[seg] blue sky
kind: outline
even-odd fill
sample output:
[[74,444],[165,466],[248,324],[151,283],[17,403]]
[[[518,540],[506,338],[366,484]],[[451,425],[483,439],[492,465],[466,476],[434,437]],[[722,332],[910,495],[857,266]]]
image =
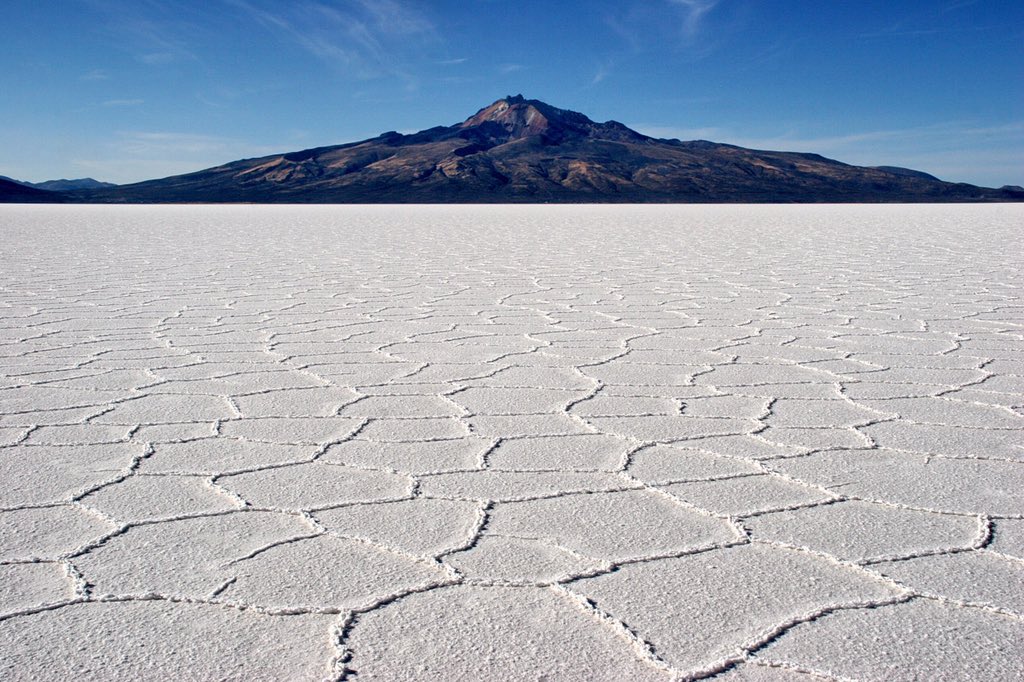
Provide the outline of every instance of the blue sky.
[[615,119],[650,135],[729,142],[751,147],[816,152],[854,164],[911,166],[950,180],[994,186],[1024,183],[1024,3],[1019,0],[589,0],[445,0],[416,2],[403,0],[6,0],[0,30],[0,174],[31,181],[86,176],[120,183],[196,170],[240,158],[358,140],[389,130],[409,131],[460,121],[501,96],[519,93],[602,120]]

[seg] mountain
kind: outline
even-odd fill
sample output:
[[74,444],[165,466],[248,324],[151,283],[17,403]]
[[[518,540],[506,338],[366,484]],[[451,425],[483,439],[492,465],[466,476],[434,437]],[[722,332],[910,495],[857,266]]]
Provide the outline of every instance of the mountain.
[[907,177],[914,177],[927,180],[936,181],[940,181],[939,178],[925,172],[896,166],[875,166],[870,168],[872,168],[890,173],[896,175]]
[[0,180],[12,182],[23,186],[52,191],[82,190],[108,188],[116,187],[118,185],[111,183],[98,181],[92,178],[67,179],[51,180],[35,183],[18,180],[5,176],[0,176]]
[[78,179],[67,179],[51,180],[38,183],[24,183],[40,189],[56,191],[87,190],[118,187],[115,183],[111,183],[98,181],[92,178],[80,178]]
[[365,141],[242,160],[193,173],[110,188],[76,190],[65,193],[69,200],[91,202],[288,202],[311,203],[368,202],[834,202],[1024,201],[1024,193],[1009,189],[993,189],[944,182],[919,171],[890,167],[855,167],[814,154],[756,150],[710,142],[651,138],[614,121],[598,123],[581,114],[515,95],[500,99],[456,125],[434,127],[411,135],[389,132]]
[[63,194],[40,189],[13,181],[0,176],[0,203],[64,203],[66,199]]

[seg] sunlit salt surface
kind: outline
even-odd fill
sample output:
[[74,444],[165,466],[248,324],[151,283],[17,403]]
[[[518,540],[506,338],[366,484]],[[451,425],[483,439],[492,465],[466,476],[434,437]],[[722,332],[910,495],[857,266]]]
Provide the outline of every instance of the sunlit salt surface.
[[663,680],[713,676],[726,680],[1020,679],[1024,674],[1024,416],[1023,208],[1009,205],[965,206],[807,206],[1,207],[0,234],[0,678],[11,679]]

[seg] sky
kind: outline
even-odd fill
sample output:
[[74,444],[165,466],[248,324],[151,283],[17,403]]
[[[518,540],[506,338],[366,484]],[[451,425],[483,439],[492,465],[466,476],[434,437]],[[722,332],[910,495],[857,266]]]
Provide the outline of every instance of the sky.
[[992,186],[1024,182],[1024,1],[1011,0],[200,0],[6,0],[0,27],[0,174],[28,181],[83,177],[125,183],[202,169],[237,159],[365,139],[389,130],[407,132],[459,122],[500,97],[518,93],[601,120],[616,120],[649,135],[732,143],[752,148],[813,152],[858,165],[895,165],[924,170],[946,180]]

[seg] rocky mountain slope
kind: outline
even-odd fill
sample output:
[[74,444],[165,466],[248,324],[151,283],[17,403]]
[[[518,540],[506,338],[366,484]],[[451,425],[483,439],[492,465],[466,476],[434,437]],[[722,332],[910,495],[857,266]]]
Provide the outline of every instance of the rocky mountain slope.
[[357,202],[917,202],[1024,200],[1024,192],[944,182],[922,172],[892,167],[856,167],[814,154],[755,150],[715,142],[655,139],[613,121],[598,123],[581,114],[517,95],[500,99],[456,125],[434,127],[408,136],[391,131],[364,141],[238,161],[193,173],[128,185],[66,192],[67,200],[98,202],[291,202],[314,203]]

